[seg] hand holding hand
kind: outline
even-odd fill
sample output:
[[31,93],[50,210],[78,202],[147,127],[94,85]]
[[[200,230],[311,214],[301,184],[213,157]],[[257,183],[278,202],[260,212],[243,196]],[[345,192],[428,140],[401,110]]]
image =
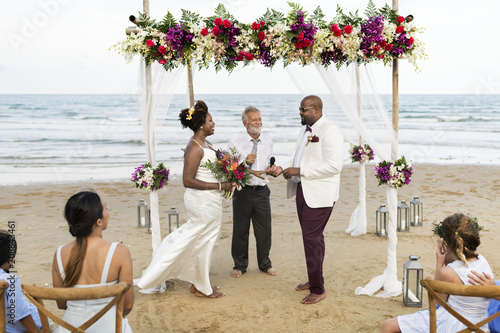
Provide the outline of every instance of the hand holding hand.
[[266,173],[274,177],[276,177],[280,175],[283,171],[282,167],[274,165],[272,166],[271,166],[266,169]]
[[250,173],[251,174],[259,178],[264,179],[263,174],[266,174],[267,170],[261,171],[253,170],[249,169]]
[[283,171],[283,174],[284,178],[288,180],[289,179],[293,176],[300,175],[300,168],[298,167],[289,167]]
[[254,154],[249,154],[246,159],[247,166],[248,165],[250,165],[254,163],[257,155],[257,153],[252,153]]

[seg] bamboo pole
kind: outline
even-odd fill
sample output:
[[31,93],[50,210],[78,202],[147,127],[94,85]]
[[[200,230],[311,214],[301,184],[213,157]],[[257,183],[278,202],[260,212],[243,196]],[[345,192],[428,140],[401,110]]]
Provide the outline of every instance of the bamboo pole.
[[[398,59],[394,59],[393,62],[392,85],[392,95],[393,99],[392,108],[392,116],[393,126],[395,133],[395,142],[392,143],[391,148],[391,160],[394,161],[398,158],[398,133],[399,111],[399,88],[398,90],[399,80]],[[393,0],[392,4],[393,10],[398,11],[398,0]]]
[[189,103],[189,107],[194,107],[194,95],[193,76],[193,64],[190,60],[188,67],[187,66],[188,78],[188,87]]

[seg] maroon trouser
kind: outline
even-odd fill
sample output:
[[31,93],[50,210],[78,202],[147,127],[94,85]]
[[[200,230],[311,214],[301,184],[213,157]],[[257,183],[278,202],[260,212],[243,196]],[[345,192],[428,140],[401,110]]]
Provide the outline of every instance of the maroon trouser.
[[323,232],[330,217],[335,203],[330,207],[314,208],[309,207],[306,203],[303,194],[302,187],[299,182],[296,195],[296,202],[297,212],[302,231],[303,242],[308,274],[308,279],[310,286],[310,292],[316,294],[324,294],[323,263],[325,252],[325,245]]

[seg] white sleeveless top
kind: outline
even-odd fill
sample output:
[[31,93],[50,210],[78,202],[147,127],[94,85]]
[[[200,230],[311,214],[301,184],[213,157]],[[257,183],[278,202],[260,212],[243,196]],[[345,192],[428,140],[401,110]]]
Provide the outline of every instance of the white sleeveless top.
[[[67,309],[63,317],[64,320],[74,326],[78,327],[98,312],[114,298],[109,296],[108,298],[85,300],[75,300],[67,301]],[[115,332],[116,305],[112,308],[87,330],[88,333]],[[107,282],[110,265],[117,246],[119,242],[113,242],[108,251],[104,265],[100,283],[88,285],[83,284],[71,286],[74,288],[84,288],[104,286],[110,285],[118,283],[118,280]],[[63,246],[60,246],[57,251],[56,257],[61,277],[65,279],[65,273],[61,258],[61,250]],[[122,318],[122,332],[132,333],[132,331],[126,318]],[[69,332],[66,329],[59,327],[57,333]]]

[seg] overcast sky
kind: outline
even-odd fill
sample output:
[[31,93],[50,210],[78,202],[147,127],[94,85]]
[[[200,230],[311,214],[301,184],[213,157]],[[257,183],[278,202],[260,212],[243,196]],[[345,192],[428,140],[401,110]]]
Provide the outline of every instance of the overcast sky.
[[[132,93],[137,80],[138,61],[128,64],[123,58],[107,48],[125,37],[124,29],[131,24],[128,20],[129,15],[142,11],[142,0],[27,0],[11,1],[1,0],[0,7],[2,17],[0,25],[0,94],[91,93]],[[413,13],[416,26],[427,28],[421,38],[425,43],[428,59],[420,62],[421,73],[415,72],[412,66],[401,60],[400,69],[400,94],[429,93],[453,94],[464,93],[500,93],[500,70],[497,62],[500,52],[499,24],[496,16],[500,9],[500,2],[493,0],[473,1],[400,0],[399,13],[404,16]],[[259,65],[236,69],[229,77],[224,71],[217,74],[213,69],[197,72],[195,79],[195,93],[299,93],[279,63],[272,71]],[[196,0],[192,1],[150,0],[151,17],[159,19],[169,10],[180,19],[181,8],[196,12],[204,16],[212,15],[215,7],[221,2],[240,22],[252,22],[266,11],[267,7],[286,13],[290,10],[286,1],[268,0],[232,0],[218,1]],[[373,71],[381,93],[391,93],[391,68],[376,64]],[[312,1],[296,1],[304,6],[304,10],[311,12],[320,5],[329,21],[335,14],[336,2],[330,0]],[[350,0],[341,0],[337,2],[346,11],[364,10],[368,1]],[[377,7],[381,7],[387,2],[374,0]],[[178,92],[185,92],[184,84],[180,83]],[[318,90],[324,89],[318,84]]]

